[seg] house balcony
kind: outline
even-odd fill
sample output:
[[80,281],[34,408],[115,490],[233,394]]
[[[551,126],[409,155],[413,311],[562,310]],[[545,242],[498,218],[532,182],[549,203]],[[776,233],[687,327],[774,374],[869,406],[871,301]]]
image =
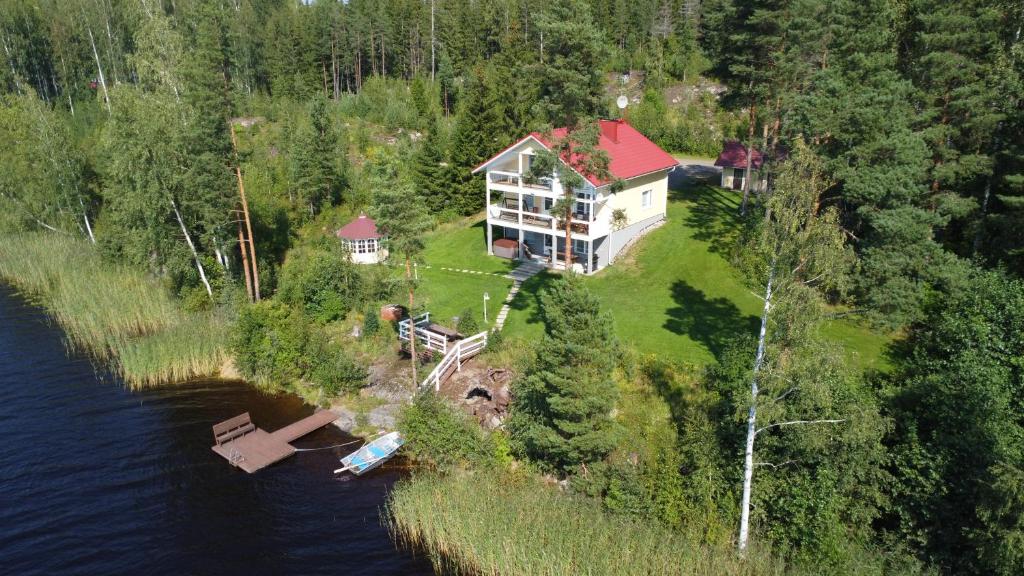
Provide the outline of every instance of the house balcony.
[[538,182],[532,183],[527,181],[526,176],[518,172],[498,171],[490,171],[487,175],[489,188],[496,190],[514,192],[521,192],[525,190],[534,191],[542,193],[553,193],[553,183],[551,179],[542,179]]
[[[492,223],[508,227],[522,228],[524,230],[559,234],[564,233],[564,224],[561,218],[537,207],[520,207],[507,199],[500,203],[491,205],[488,210],[488,220]],[[583,213],[573,215],[571,226],[571,230],[573,234],[585,237],[589,237],[592,231],[596,231],[602,227],[594,220]]]

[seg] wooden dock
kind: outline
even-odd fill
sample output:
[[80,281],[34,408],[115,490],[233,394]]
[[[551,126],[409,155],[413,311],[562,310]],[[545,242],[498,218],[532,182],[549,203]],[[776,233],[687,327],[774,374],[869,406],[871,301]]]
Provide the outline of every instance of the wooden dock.
[[324,410],[270,433],[254,426],[248,412],[212,426],[216,444],[211,448],[226,459],[233,465],[251,473],[291,456],[297,450],[289,443],[336,420],[339,416],[329,411]]

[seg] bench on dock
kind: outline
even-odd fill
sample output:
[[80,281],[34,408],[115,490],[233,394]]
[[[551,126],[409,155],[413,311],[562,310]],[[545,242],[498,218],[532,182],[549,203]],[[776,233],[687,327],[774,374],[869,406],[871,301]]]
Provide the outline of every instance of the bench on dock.
[[212,450],[225,458],[233,465],[251,473],[284,459],[295,453],[296,449],[288,443],[319,429],[335,420],[340,416],[324,409],[271,433],[256,427],[247,412],[214,425],[213,430],[215,442]]
[[213,426],[213,432],[215,439],[216,445],[220,446],[226,442],[229,442],[247,434],[255,431],[256,427],[252,424],[250,416],[247,412],[220,423]]

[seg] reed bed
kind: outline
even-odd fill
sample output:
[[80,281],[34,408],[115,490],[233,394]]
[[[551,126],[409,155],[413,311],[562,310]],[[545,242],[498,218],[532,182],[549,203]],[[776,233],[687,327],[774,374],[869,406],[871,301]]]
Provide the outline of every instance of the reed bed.
[[189,313],[181,310],[173,298],[160,283],[132,269],[105,262],[90,243],[68,237],[39,233],[5,237],[0,244],[0,277],[33,298],[48,311],[64,330],[71,348],[86,352],[98,359],[108,361],[130,386],[138,387],[182,380],[216,373],[226,358],[224,344],[227,340],[227,323],[215,313]]
[[471,472],[455,476],[427,476],[401,482],[392,493],[388,506],[388,525],[398,542],[428,554],[439,571],[470,575],[533,576],[576,574],[601,575],[713,575],[757,576],[789,573],[782,562],[754,549],[741,559],[732,547],[715,548],[694,543],[682,534],[653,523],[642,523],[602,511],[594,502],[562,493],[531,478],[507,478],[494,473]]

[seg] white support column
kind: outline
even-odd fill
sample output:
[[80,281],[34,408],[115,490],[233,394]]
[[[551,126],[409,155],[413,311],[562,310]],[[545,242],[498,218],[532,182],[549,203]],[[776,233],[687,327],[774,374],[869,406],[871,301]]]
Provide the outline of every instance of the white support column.
[[492,237],[493,235],[492,226],[489,220],[485,220],[486,231],[487,251],[488,255],[493,256],[493,241]]
[[595,270],[593,268],[593,264],[594,260],[593,255],[593,240],[588,240],[587,264],[587,268],[588,274],[592,274]]
[[[518,239],[517,254],[520,260],[523,256],[523,251],[522,247],[524,239],[524,233],[521,227],[518,230]],[[521,220],[521,214],[520,217]]]

